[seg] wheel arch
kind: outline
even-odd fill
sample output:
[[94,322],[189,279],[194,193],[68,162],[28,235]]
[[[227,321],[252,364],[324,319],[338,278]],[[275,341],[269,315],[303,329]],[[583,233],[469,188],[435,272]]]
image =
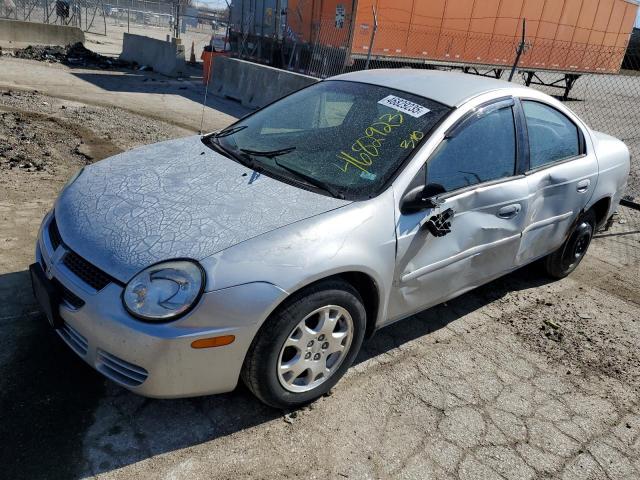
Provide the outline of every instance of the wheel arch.
[[607,220],[609,210],[611,206],[611,199],[609,196],[605,196],[594,202],[587,210],[593,210],[596,217],[596,228],[600,228]]
[[284,306],[289,302],[294,301],[305,293],[304,291],[322,282],[338,279],[344,281],[353,287],[358,293],[362,299],[366,314],[366,322],[365,339],[371,337],[375,331],[381,311],[382,305],[382,288],[372,275],[360,270],[349,270],[325,275],[298,286],[294,289],[273,308],[256,333],[256,337],[260,330],[265,323]]
[[342,279],[353,286],[358,292],[362,298],[367,316],[366,323],[365,338],[369,338],[375,333],[378,318],[380,311],[380,301],[381,297],[379,287],[373,277],[363,272],[357,271],[350,271],[334,275],[333,277]]

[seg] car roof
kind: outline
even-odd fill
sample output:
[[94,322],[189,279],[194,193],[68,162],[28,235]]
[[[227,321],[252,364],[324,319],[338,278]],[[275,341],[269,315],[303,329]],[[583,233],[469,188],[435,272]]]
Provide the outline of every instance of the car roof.
[[403,69],[379,69],[358,71],[332,77],[327,80],[342,80],[365,83],[396,89],[434,100],[451,107],[457,107],[474,97],[492,91],[521,89],[525,91],[526,87],[508,82],[477,75],[445,71],[401,68]]

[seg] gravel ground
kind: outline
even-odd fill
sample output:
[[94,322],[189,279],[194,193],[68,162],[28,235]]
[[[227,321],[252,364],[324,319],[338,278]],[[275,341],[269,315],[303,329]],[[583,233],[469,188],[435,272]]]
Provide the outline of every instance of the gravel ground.
[[550,283],[534,264],[445,304],[381,330],[364,348],[355,365],[329,396],[297,412],[280,412],[259,404],[241,385],[231,394],[184,400],[152,400],[138,397],[106,380],[83,363],[51,332],[33,299],[26,269],[32,258],[37,226],[67,178],[81,165],[137,145],[190,133],[177,127],[111,107],[96,107],[31,93],[0,94],[0,422],[2,477],[13,478],[252,478],[312,478],[609,479],[640,478],[640,236],[640,212],[622,208],[611,231],[599,234],[580,268],[565,280]]

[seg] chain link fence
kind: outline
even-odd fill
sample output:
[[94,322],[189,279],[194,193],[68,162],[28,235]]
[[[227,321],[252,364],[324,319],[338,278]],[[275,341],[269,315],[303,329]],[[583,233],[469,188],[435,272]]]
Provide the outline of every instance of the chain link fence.
[[121,26],[133,25],[173,28],[175,19],[174,4],[170,3],[146,0],[111,0],[107,1],[93,0],[0,0],[0,17],[24,21],[74,26],[80,28],[86,32],[107,35],[107,29],[112,26]]
[[80,28],[86,32],[106,34],[106,17],[102,3],[95,0],[0,0],[0,18],[6,18],[24,21],[74,26]]
[[226,44],[228,22],[224,10],[215,11],[188,6],[184,1],[132,0],[0,0],[0,17],[31,22],[75,26],[92,35],[87,36],[88,47],[104,55],[118,56],[122,50],[124,32],[164,40],[168,35],[183,38],[189,60],[192,46],[197,60],[201,51],[212,42],[217,49],[223,49]]

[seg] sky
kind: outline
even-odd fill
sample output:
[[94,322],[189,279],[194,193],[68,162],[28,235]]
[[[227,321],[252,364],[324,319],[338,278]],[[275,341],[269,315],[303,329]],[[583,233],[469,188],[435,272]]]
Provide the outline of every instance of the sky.
[[[210,7],[215,8],[222,7],[226,7],[226,4],[224,0],[196,0],[197,2],[198,3],[205,4]],[[229,0],[229,3],[231,3],[231,0]]]

